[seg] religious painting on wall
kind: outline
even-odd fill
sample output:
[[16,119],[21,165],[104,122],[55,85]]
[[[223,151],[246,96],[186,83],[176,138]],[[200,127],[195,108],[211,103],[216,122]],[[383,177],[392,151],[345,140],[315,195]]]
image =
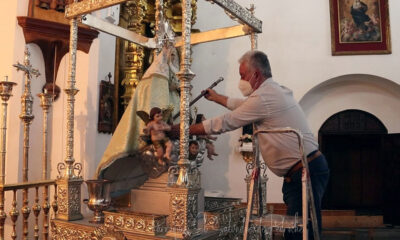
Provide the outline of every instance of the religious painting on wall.
[[99,101],[99,105],[98,126],[98,132],[111,134],[113,129],[113,123],[114,101],[114,85],[111,81],[111,73],[107,74],[108,80],[101,80],[100,86]]
[[388,7],[388,0],[330,0],[331,24],[332,55],[346,55],[369,54],[391,54],[390,29]]

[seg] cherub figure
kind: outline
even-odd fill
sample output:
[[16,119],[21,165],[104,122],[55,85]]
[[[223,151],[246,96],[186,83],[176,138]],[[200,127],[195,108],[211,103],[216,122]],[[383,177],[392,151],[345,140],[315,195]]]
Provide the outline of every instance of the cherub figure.
[[142,111],[138,111],[137,114],[146,122],[146,126],[143,130],[144,134],[150,137],[151,142],[155,148],[155,154],[157,158],[160,165],[165,165],[164,158],[171,160],[172,143],[168,137],[167,138],[166,132],[171,130],[171,126],[167,124],[164,120],[165,112],[168,115],[170,115],[172,111],[169,109],[163,112],[159,107],[153,107],[150,111],[150,115]]

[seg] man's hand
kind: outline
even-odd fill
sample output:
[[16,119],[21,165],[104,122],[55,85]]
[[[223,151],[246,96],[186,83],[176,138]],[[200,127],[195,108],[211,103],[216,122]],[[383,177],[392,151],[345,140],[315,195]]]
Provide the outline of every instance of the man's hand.
[[213,101],[221,105],[226,107],[227,105],[227,100],[228,98],[226,96],[219,94],[215,91],[211,89],[207,89],[203,91],[206,91],[205,98],[209,100],[209,101]]
[[205,137],[210,140],[214,140],[213,141],[217,140],[217,137],[215,136],[210,135],[206,135]]
[[203,91],[207,92],[204,94],[206,95],[204,95],[207,100],[216,102],[219,96],[219,95],[215,90],[209,89],[207,89]]
[[213,157],[213,156],[217,156],[219,155],[215,152],[215,148],[213,144],[211,143],[207,143],[206,146],[207,152],[207,156],[209,159],[210,160],[214,160]]

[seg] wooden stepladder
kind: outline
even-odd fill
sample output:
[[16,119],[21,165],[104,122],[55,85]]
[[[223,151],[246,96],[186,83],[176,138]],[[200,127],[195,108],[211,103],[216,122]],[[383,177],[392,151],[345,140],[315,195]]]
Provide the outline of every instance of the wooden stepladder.
[[[303,240],[308,240],[308,228],[307,228],[309,209],[311,212],[311,219],[313,230],[314,239],[319,240],[318,226],[310,176],[307,158],[304,152],[303,142],[303,138],[300,132],[294,129],[288,128],[280,128],[278,129],[256,130],[253,135],[254,143],[253,147],[254,151],[254,162],[255,162],[249,189],[247,207],[244,230],[243,240],[247,240],[248,238],[250,222],[251,223],[256,226],[268,228],[272,231],[273,228],[286,229],[292,229],[303,228]],[[289,216],[274,214],[264,214],[261,216],[252,216],[253,205],[253,201],[259,180],[260,174],[260,166],[259,151],[257,137],[260,134],[281,134],[283,133],[292,133],[296,135],[299,143],[299,148],[301,156],[301,160],[303,165],[302,174],[302,222],[298,221],[297,216]],[[261,198],[258,203],[262,203]],[[258,194],[262,198],[262,194]],[[262,207],[258,208],[262,210]]]

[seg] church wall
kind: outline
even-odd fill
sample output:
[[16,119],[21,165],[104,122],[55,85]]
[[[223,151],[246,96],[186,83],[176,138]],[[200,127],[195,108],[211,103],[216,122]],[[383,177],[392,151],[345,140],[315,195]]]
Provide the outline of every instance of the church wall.
[[[266,52],[270,60],[274,79],[293,90],[295,98],[299,101],[307,94],[307,101],[301,102],[316,138],[320,126],[329,117],[338,111],[351,108],[365,110],[377,116],[385,125],[390,133],[399,132],[398,115],[393,110],[398,105],[400,96],[377,79],[391,81],[393,86],[400,84],[400,70],[398,66],[400,59],[400,26],[399,1],[389,0],[392,47],[392,55],[371,55],[331,56],[331,43],[329,1],[312,0],[308,1],[237,0],[243,7],[254,3],[256,7],[256,16],[263,21],[263,33],[258,36],[258,49]],[[194,97],[207,87],[220,76],[225,77],[225,81],[215,88],[219,92],[229,96],[241,96],[237,86],[240,77],[238,73],[238,60],[243,53],[250,49],[250,41],[248,37],[234,39],[195,46],[193,52],[193,71],[197,76],[192,82],[194,87],[192,92]],[[238,139],[241,134],[241,129],[220,135],[215,145],[220,155],[212,162],[206,160],[202,167],[202,185],[207,190],[217,190],[226,196],[246,198],[245,184],[243,180],[245,176],[245,164],[237,150],[239,144]],[[198,1],[197,22],[194,27],[203,31],[235,24],[216,6],[204,1]],[[268,171],[268,202],[282,202],[282,180]],[[226,112],[225,108],[201,99],[196,105],[209,118]],[[332,88],[313,89],[318,85],[334,78],[355,74],[361,74],[368,77],[358,78],[347,77],[345,81],[338,83]],[[211,22],[209,16],[214,16]]]
[[[16,16],[21,13],[26,12],[27,6],[27,1],[11,1],[7,7],[1,7],[0,14],[1,33],[2,35],[0,47],[1,54],[0,61],[0,77],[2,78],[7,75],[9,81],[12,81],[18,84],[13,90],[13,95],[8,102],[7,129],[13,134],[8,134],[7,139],[7,151],[6,182],[17,182],[21,176],[21,172],[18,167],[22,164],[22,148],[14,144],[9,144],[15,142],[22,141],[23,137],[21,125],[20,124],[19,115],[21,111],[20,97],[23,90],[23,74],[16,71],[12,64],[15,64],[17,60],[22,63],[23,61],[24,43],[22,30],[18,26]],[[13,174],[17,172],[19,174]]]
[[[114,73],[115,43],[115,37],[100,33],[98,38],[94,40],[88,54],[78,51],[77,62],[76,87],[80,90],[75,100],[74,156],[76,161],[83,164],[83,175],[85,179],[93,178],[94,172],[109,141],[111,135],[97,132],[99,85],[109,72]],[[18,61],[23,64],[24,57],[25,41],[22,29],[17,22],[16,16],[26,16],[28,7],[28,0],[19,0],[17,1],[7,1],[7,7],[2,7],[0,11],[1,32],[3,36],[0,40],[0,76],[9,75],[9,81],[13,81],[18,84],[13,91],[13,96],[9,101],[7,126],[8,132],[7,140],[6,183],[15,183],[22,180],[22,152],[23,128],[19,118],[21,110],[20,98],[24,88],[24,74],[11,66]],[[66,137],[66,96],[63,90],[67,86],[69,54],[62,58],[55,82],[61,89],[60,97],[54,102],[49,114],[49,153],[48,157],[51,162],[49,169],[49,176],[54,179],[58,175],[57,164],[65,161]],[[31,55],[30,59],[32,66],[40,71],[41,76],[32,79],[33,110],[35,117],[32,123],[30,133],[29,168],[29,180],[40,180],[42,175],[42,110],[37,96],[45,82],[45,67],[42,53],[39,47],[33,43],[27,45]],[[6,212],[11,205],[12,195],[6,194]],[[106,17],[111,11],[105,10],[94,13],[99,17]],[[87,197],[86,185],[83,183],[83,197]],[[82,212],[88,212],[88,208],[84,207]],[[118,16],[118,12],[114,12],[114,16]]]

